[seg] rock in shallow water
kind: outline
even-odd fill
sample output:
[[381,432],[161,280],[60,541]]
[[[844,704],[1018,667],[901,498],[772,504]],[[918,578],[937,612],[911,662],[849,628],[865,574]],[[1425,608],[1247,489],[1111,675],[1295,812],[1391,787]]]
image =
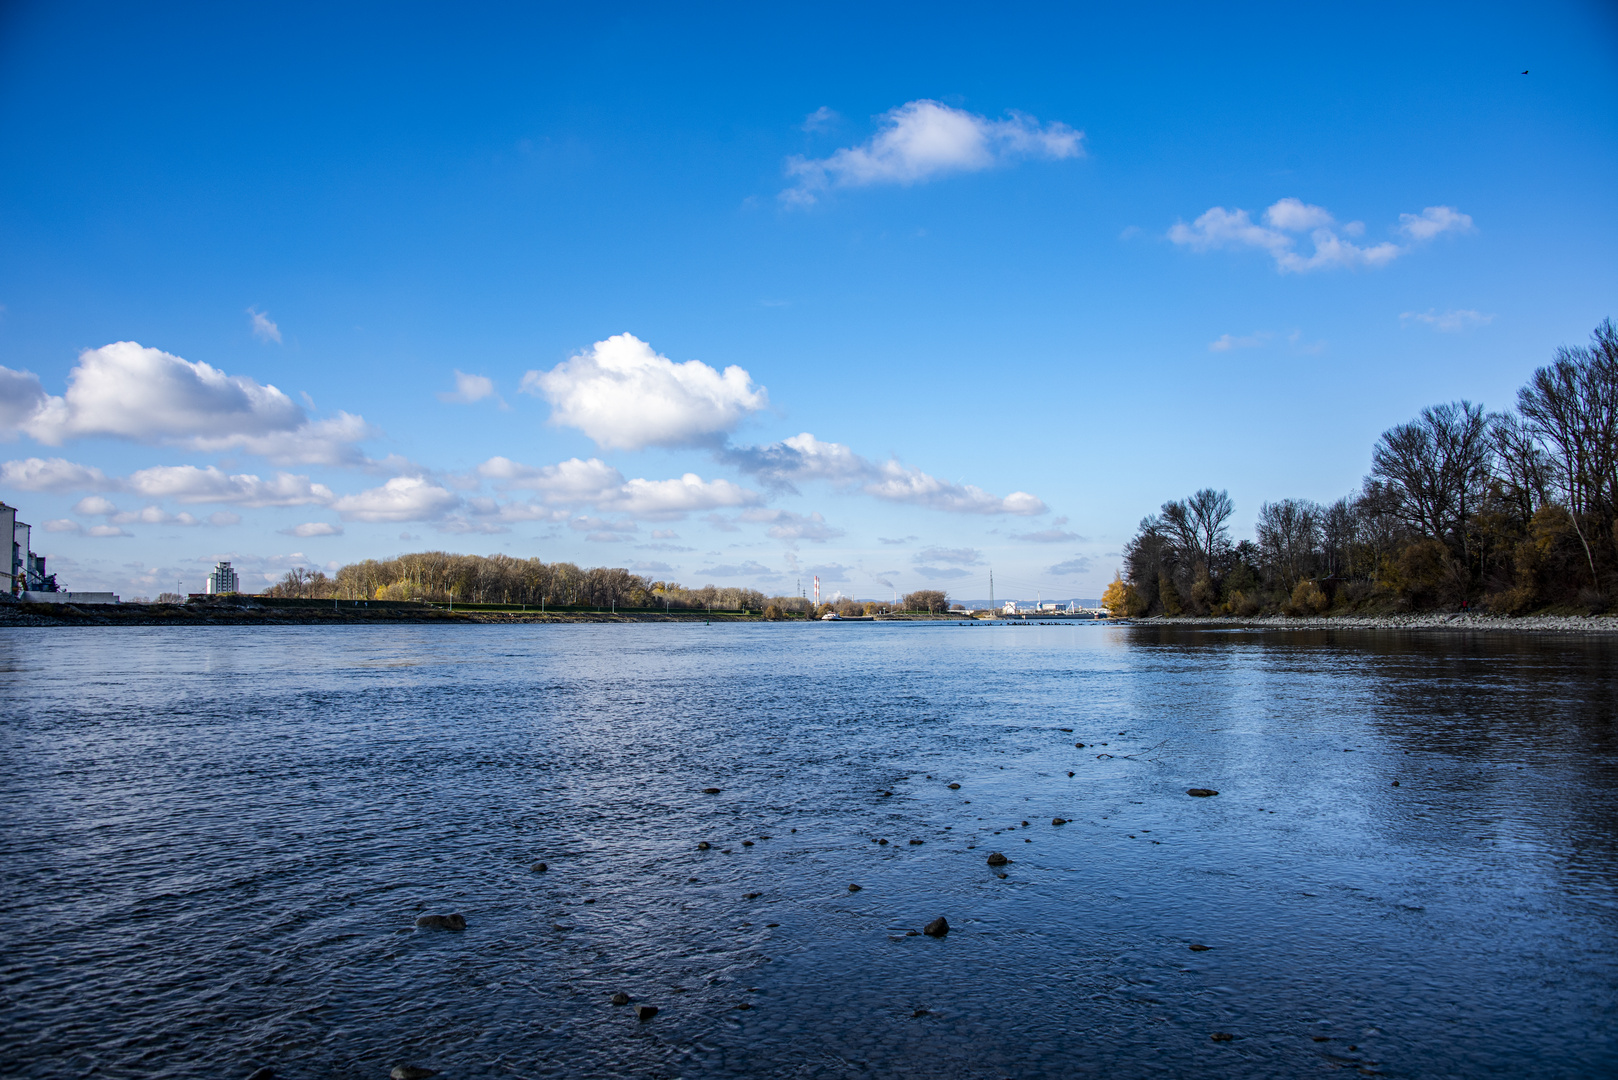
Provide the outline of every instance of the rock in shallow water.
[[945,917],[941,916],[923,926],[923,933],[934,938],[942,938],[949,933],[950,927]]
[[1051,822],[1053,826],[1060,826],[1066,824],[1067,820],[1060,817],[1054,817]]
[[1219,794],[1217,790],[1205,788],[1192,788],[1187,791],[1188,795],[1196,797],[1210,797]]
[[631,999],[626,993],[620,992],[616,992],[610,997],[610,1003],[616,1006],[620,1006],[629,1004]]
[[531,869],[535,872],[544,872],[548,870],[548,865],[544,862],[537,862],[532,865]]
[[704,841],[698,843],[697,848],[703,851],[710,850],[711,846],[709,842]]
[[275,1075],[274,1070],[269,1067],[261,1067],[248,1076],[248,1080],[272,1080]]
[[988,865],[993,866],[1002,866],[1009,862],[1006,856],[999,852],[993,852],[988,856],[987,861]]
[[394,1067],[390,1073],[391,1080],[426,1080],[431,1077],[437,1075],[437,1070],[409,1065],[402,1065]]
[[464,931],[467,925],[465,918],[457,912],[446,915],[426,915],[418,917],[415,924],[418,928],[450,930],[451,931]]
[[660,1011],[658,1007],[650,1005],[635,1005],[634,1010],[637,1019],[644,1022],[654,1017]]
[[1209,951],[1211,947],[1201,944],[1189,944],[1189,950],[1195,952]]
[[959,783],[952,782],[947,786],[951,790],[959,790],[961,786]]
[[1234,1037],[1232,1033],[1224,1032],[1216,1032],[1211,1034],[1210,1038],[1214,1041],[1224,1042],[1228,1041],[1232,1041]]
[[714,787],[703,788],[704,794],[716,795],[721,793],[721,789]]

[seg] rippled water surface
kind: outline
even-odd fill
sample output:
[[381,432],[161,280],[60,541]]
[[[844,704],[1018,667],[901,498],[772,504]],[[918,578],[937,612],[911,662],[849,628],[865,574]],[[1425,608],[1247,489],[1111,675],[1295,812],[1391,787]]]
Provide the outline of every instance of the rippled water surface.
[[[975,1077],[1306,1076],[1341,1069],[1402,1077],[1590,1077],[1618,1072],[1618,642],[1583,639],[1375,633],[1166,631],[1102,626],[666,625],[0,630],[0,882],[7,900],[0,965],[0,1071],[40,1077],[241,1077],[266,1064],[280,1077],[382,1077],[410,1062],[457,1076]],[[418,914],[463,913],[465,932],[415,929]],[[662,1010],[647,1023],[608,1000],[618,990]],[[942,914],[953,929],[941,940],[906,933]]]

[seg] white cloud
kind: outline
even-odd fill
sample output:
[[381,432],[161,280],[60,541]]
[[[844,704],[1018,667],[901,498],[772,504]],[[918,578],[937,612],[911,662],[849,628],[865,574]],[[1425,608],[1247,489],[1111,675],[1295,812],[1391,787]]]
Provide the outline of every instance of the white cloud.
[[776,539],[789,541],[804,540],[819,542],[844,536],[845,530],[827,524],[823,516],[817,512],[805,515],[783,510],[761,508],[745,511],[739,516],[739,520],[757,523],[771,523],[766,535]]
[[602,447],[635,450],[650,446],[713,445],[749,414],[768,406],[767,391],[754,385],[748,372],[735,364],[720,372],[698,360],[675,364],[629,333],[612,336],[547,371],[529,370],[522,379],[521,390],[544,398],[552,405],[552,423],[578,428]]
[[[1176,223],[1167,234],[1170,241],[1199,252],[1223,248],[1255,248],[1268,252],[1281,273],[1300,273],[1329,268],[1382,267],[1412,249],[1389,241],[1363,246],[1343,238],[1363,235],[1363,222],[1337,223],[1327,209],[1289,197],[1277,201],[1264,212],[1264,226],[1254,223],[1246,210],[1212,207],[1190,224]],[[1420,215],[1401,214],[1398,231],[1414,244],[1424,242],[1446,231],[1464,232],[1472,229],[1472,218],[1447,206],[1425,208]],[[1313,250],[1306,255],[1297,250],[1298,234],[1307,233]]]
[[109,478],[98,468],[82,465],[59,458],[44,459],[32,457],[0,463],[0,485],[21,490],[32,491],[111,490],[119,483]]
[[1441,312],[1431,309],[1425,313],[1405,312],[1400,315],[1401,324],[1407,324],[1413,321],[1425,324],[1440,332],[1455,333],[1471,327],[1490,324],[1496,316],[1492,314],[1485,314],[1473,309],[1464,309]]
[[1214,352],[1226,352],[1236,349],[1258,347],[1263,345],[1273,336],[1267,332],[1258,332],[1252,335],[1239,337],[1227,333],[1209,344],[1208,349]]
[[108,524],[91,526],[84,531],[84,535],[96,538],[107,538],[128,537],[132,535],[120,527]]
[[729,578],[780,578],[780,573],[753,560],[749,560],[739,564],[724,564],[709,567],[700,572],[720,579]]
[[982,565],[982,552],[972,548],[962,548],[948,549],[930,546],[913,556],[912,561],[918,564],[923,563],[940,562],[967,566]]
[[127,489],[149,498],[172,498],[182,502],[199,503],[226,503],[249,507],[286,506],[313,504],[324,505],[332,503],[335,497],[331,489],[304,476],[280,472],[267,481],[254,474],[227,474],[213,466],[203,468],[187,466],[157,466],[135,472],[124,482]]
[[493,482],[502,490],[523,490],[539,492],[548,500],[564,504],[592,503],[602,499],[612,498],[623,486],[625,479],[620,471],[596,458],[585,460],[573,458],[555,465],[528,466],[498,455],[477,466],[478,475]]
[[975,576],[972,571],[955,567],[939,567],[928,565],[918,565],[915,570],[926,578],[938,580],[949,580]]
[[565,506],[592,505],[604,511],[654,519],[674,519],[690,512],[759,505],[762,501],[760,494],[723,479],[708,481],[693,473],[666,480],[627,479],[616,469],[593,457],[587,461],[575,458],[552,466],[527,466],[504,457],[493,457],[476,468],[479,476],[494,482],[499,489],[536,491],[549,504]]
[[470,374],[454,369],[456,388],[453,392],[440,392],[436,395],[440,401],[451,403],[472,403],[491,396],[495,393],[493,381],[486,376]]
[[876,498],[961,513],[1033,515],[1047,511],[1041,499],[1023,491],[999,498],[973,485],[941,480],[895,459],[877,463],[860,456],[845,445],[821,441],[808,432],[765,446],[729,448],[722,459],[777,486],[791,488],[794,481],[820,479],[845,487],[854,487]]
[[1413,240],[1426,241],[1446,232],[1469,232],[1474,229],[1473,218],[1448,206],[1426,207],[1420,214],[1401,214],[1399,231]]
[[460,496],[422,476],[393,477],[382,486],[335,499],[330,505],[344,520],[367,522],[406,522],[431,520],[443,517],[460,504]]
[[265,342],[273,341],[278,344],[282,342],[282,336],[276,323],[270,319],[267,314],[251,307],[246,310],[250,317],[251,330],[254,336]]
[[43,526],[45,531],[53,533],[79,533],[83,531],[82,525],[70,519],[53,519],[45,522]]
[[326,522],[317,521],[300,524],[289,529],[277,530],[282,534],[303,538],[307,538],[342,535],[344,531],[340,526]]
[[816,201],[818,193],[832,187],[854,187],[875,184],[911,184],[954,173],[981,170],[1027,158],[1063,159],[1083,155],[1083,134],[1057,121],[1042,127],[1034,118],[1013,111],[1003,120],[993,120],[926,99],[908,102],[883,115],[879,131],[861,145],[843,148],[822,159],[791,158],[787,165],[787,174],[798,178],[796,185],[780,193],[787,204],[807,205]]
[[[13,424],[43,444],[55,446],[77,437],[110,436],[148,443],[166,443],[206,451],[242,450],[288,464],[359,464],[364,460],[352,444],[376,434],[363,419],[343,412],[328,420],[309,422],[302,408],[278,388],[131,342],[119,342],[82,352],[61,398],[38,392],[24,415]],[[0,422],[18,411],[33,392],[26,372],[24,379],[0,379]]]
[[1050,574],[1060,576],[1069,576],[1087,572],[1092,568],[1093,562],[1088,556],[1075,556],[1074,558],[1052,566],[1047,570]]
[[680,517],[688,512],[755,505],[763,500],[759,494],[723,479],[704,481],[696,473],[686,473],[681,478],[656,481],[633,479],[624,484],[620,495],[617,499],[597,501],[597,506],[643,518],[668,519]]
[[73,512],[85,516],[94,516],[109,515],[117,513],[117,508],[110,500],[98,495],[84,497],[73,506]]
[[1068,520],[1064,517],[1057,519],[1052,523],[1054,527],[1042,530],[1025,533],[1012,533],[1010,538],[1017,541],[1037,543],[1048,543],[1084,541],[1085,537],[1062,528]]
[[675,568],[666,563],[654,561],[644,561],[631,564],[629,568],[636,573],[649,574],[655,573],[659,574],[675,572]]
[[821,106],[808,115],[801,126],[802,130],[812,132],[822,130],[829,127],[840,119],[839,113],[826,106]]
[[9,441],[15,439],[22,425],[32,416],[45,400],[47,396],[37,375],[27,371],[14,370],[0,365],[0,440]]
[[661,529],[652,531],[651,536],[653,540],[671,540],[679,538],[679,534],[673,530],[669,529]]

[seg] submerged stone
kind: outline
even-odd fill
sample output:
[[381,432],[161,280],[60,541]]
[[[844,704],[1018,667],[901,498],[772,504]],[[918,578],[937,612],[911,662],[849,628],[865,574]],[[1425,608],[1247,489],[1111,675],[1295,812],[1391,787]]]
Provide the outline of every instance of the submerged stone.
[[617,1006],[621,1006],[629,1004],[631,999],[627,994],[620,991],[613,994],[610,999],[611,1004]]
[[993,852],[988,856],[987,861],[988,865],[993,866],[1002,866],[1009,862],[1006,856],[999,852]]
[[400,1065],[393,1068],[390,1073],[391,1080],[426,1080],[430,1077],[437,1075],[437,1070],[409,1065]]
[[642,1004],[634,1006],[634,1011],[637,1019],[644,1022],[649,1020],[657,1015],[660,1010],[655,1006]]
[[[463,916],[457,913],[453,913],[446,915],[426,915],[418,917],[415,924],[419,928],[448,930],[453,931],[462,931],[466,929],[467,923]],[[424,1075],[432,1075],[431,1072]]]
[[941,916],[923,926],[923,933],[934,938],[942,938],[949,933],[950,927],[945,917]]
[[1187,790],[1187,794],[1194,797],[1208,797],[1217,795],[1219,793],[1216,789],[1200,788],[1192,788]]

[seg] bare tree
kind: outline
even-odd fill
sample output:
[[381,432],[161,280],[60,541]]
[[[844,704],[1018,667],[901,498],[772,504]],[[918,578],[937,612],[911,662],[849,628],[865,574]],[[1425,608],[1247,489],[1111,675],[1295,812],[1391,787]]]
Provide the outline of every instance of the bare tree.
[[1261,552],[1285,588],[1289,590],[1309,573],[1318,551],[1321,513],[1321,506],[1309,500],[1285,499],[1275,503],[1265,503],[1261,505],[1256,531]]
[[1463,401],[1425,408],[1418,419],[1385,431],[1373,450],[1372,473],[1398,496],[1398,508],[1410,526],[1422,534],[1458,547],[1464,559],[1471,559],[1466,525],[1489,477],[1493,449],[1489,435],[1489,425],[1480,406]]
[[1186,503],[1199,556],[1211,570],[1229,548],[1230,542],[1227,524],[1233,513],[1234,507],[1227,491],[1204,488],[1190,497]]
[[1618,330],[1608,318],[1595,330],[1590,347],[1560,347],[1552,364],[1536,370],[1518,395],[1518,408],[1529,431],[1549,449],[1552,485],[1563,500],[1585,552],[1593,583],[1598,579],[1583,516],[1593,516],[1602,524],[1611,518],[1618,499]]

